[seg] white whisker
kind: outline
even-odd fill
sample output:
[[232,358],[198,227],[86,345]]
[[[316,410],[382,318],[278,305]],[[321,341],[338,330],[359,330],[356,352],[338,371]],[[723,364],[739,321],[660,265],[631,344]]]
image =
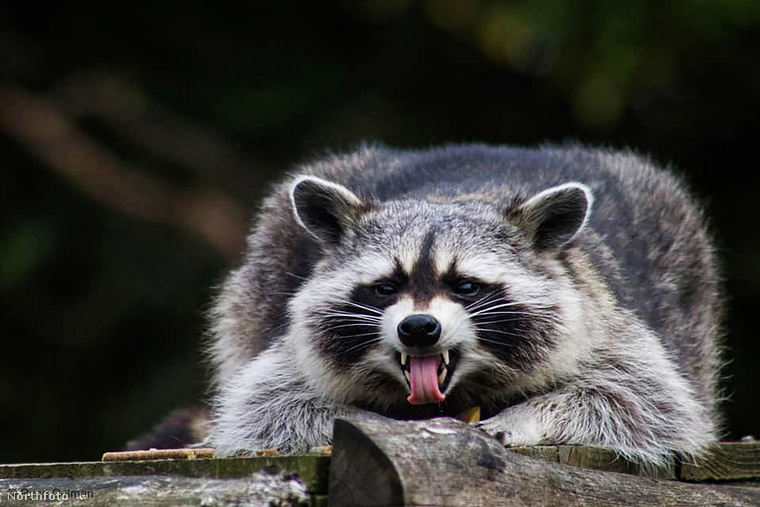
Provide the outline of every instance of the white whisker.
[[308,278],[293,274],[293,273],[286,271],[285,270],[285,274],[286,274],[300,280],[308,281]]
[[363,305],[352,301],[346,300],[341,300],[340,303],[347,304],[375,313],[379,315],[383,315],[383,312],[379,309],[375,307],[366,305]]
[[551,316],[547,313],[541,313],[521,311],[496,311],[492,312],[488,312],[484,312],[477,315],[471,315],[472,318],[476,317],[485,318],[489,317],[493,315],[517,315],[537,317],[542,318],[540,317],[546,318]]
[[465,310],[473,310],[480,307],[487,303],[490,298],[496,297],[500,296],[498,292],[490,292],[483,297],[472,303],[466,306],[465,305]]
[[475,327],[476,330],[482,332],[492,332],[496,333],[503,334],[519,338],[521,338],[521,335],[516,334],[505,331],[492,329],[488,328],[481,328]]
[[526,305],[539,309],[544,308],[551,308],[551,306],[545,305],[539,302],[523,302],[516,302],[504,303],[491,306],[484,309],[471,314],[471,318],[472,317],[501,308],[508,307]]
[[502,319],[487,321],[482,321],[478,320],[474,322],[479,326],[482,325],[495,324],[509,322],[513,322],[521,320],[522,319],[515,318],[511,318],[513,319]]
[[357,314],[345,312],[337,312],[333,311],[320,314],[329,318],[361,320],[361,321],[374,322],[378,323],[383,320],[379,317],[371,315]]
[[482,337],[478,337],[478,340],[484,342],[506,347],[514,347],[514,345],[509,343],[499,342],[500,341],[490,340]]
[[[344,353],[344,354],[352,351],[356,349],[364,346],[368,346],[374,343],[380,342],[381,341],[381,337],[380,337],[370,340],[363,341],[363,342],[352,347],[342,352]],[[345,337],[348,338],[352,338],[356,337],[367,336],[368,335],[359,334],[361,335],[354,335],[350,337]]]
[[357,323],[345,324],[330,327],[325,329],[320,329],[321,332],[326,332],[341,328],[350,327],[358,327],[362,326],[367,327],[372,327],[365,323],[359,322],[355,322]]

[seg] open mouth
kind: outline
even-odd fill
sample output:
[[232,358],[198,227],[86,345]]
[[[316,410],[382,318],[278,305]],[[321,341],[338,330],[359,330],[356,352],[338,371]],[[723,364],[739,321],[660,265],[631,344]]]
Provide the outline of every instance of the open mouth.
[[419,405],[434,403],[442,403],[445,399],[445,392],[450,382],[458,354],[453,350],[446,350],[439,354],[433,355],[411,355],[402,352],[398,355],[401,366],[409,385],[410,394],[407,400],[410,404]]

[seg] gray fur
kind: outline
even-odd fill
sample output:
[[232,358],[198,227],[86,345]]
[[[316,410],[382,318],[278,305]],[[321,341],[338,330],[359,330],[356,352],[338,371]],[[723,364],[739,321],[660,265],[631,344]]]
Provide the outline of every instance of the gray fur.
[[[631,153],[571,147],[528,149],[466,145],[419,151],[401,151],[369,146],[347,155],[330,156],[303,167],[279,185],[265,201],[249,241],[247,259],[225,282],[212,315],[211,359],[215,368],[215,426],[209,441],[221,456],[243,449],[276,448],[290,453],[329,443],[333,418],[361,410],[410,419],[456,414],[477,404],[488,417],[480,427],[509,444],[571,443],[604,446],[643,464],[660,465],[673,455],[698,456],[718,437],[720,294],[715,255],[701,211],[678,177]],[[405,399],[410,391],[399,362],[401,354],[437,354],[452,350],[451,372],[443,386],[446,402],[413,406]],[[397,322],[412,313],[429,313],[443,326],[439,343],[425,350],[409,350],[396,337]],[[451,292],[459,279],[475,280],[486,294],[470,303]],[[377,296],[376,283],[393,279],[401,289],[396,297]]]

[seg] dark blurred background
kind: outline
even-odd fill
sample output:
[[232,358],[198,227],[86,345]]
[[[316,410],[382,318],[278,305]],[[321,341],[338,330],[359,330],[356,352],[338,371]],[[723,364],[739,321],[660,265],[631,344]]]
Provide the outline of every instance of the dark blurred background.
[[760,339],[753,315],[760,305],[760,239],[755,194],[760,178],[754,153],[760,109],[760,1],[740,0],[590,2],[586,0],[395,0],[296,2],[136,2],[59,3],[7,2],[0,6],[0,383],[0,462],[92,460],[151,427],[171,409],[193,405],[207,393],[200,351],[206,311],[215,286],[239,258],[248,218],[272,180],[299,163],[327,150],[347,150],[366,139],[401,147],[422,147],[448,142],[478,141],[524,145],[571,140],[636,149],[683,172],[710,209],[725,266],[728,299],[726,391],[727,438],[760,433],[760,409],[756,403],[760,364]]

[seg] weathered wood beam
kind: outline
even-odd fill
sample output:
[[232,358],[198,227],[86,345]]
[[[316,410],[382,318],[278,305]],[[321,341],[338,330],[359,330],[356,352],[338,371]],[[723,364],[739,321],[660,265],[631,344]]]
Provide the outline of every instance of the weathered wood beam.
[[506,449],[495,440],[476,428],[452,419],[405,422],[373,417],[365,419],[337,420],[335,426],[333,455],[330,467],[329,498],[330,506],[393,505],[499,506],[504,505],[525,506],[548,505],[590,506],[625,505],[760,505],[760,489],[734,486],[698,485],[618,473],[576,468],[524,456]]

